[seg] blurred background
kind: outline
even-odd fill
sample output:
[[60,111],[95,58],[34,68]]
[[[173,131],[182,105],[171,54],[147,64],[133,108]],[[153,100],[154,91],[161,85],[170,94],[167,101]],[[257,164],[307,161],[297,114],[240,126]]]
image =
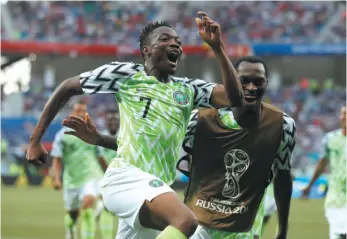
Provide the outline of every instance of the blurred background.
[[[296,199],[312,173],[320,154],[322,136],[327,132],[339,127],[338,117],[340,106],[346,102],[346,6],[344,1],[314,2],[253,2],[113,2],[101,1],[75,2],[49,1],[45,2],[1,1],[1,69],[0,73],[1,95],[1,130],[2,238],[7,239],[46,239],[63,238],[63,217],[62,192],[52,191],[49,170],[50,164],[39,168],[26,164],[25,155],[28,139],[47,100],[57,86],[65,79],[112,61],[125,61],[142,62],[137,40],[139,33],[147,22],[158,20],[169,21],[181,37],[184,47],[184,56],[176,75],[198,78],[213,82],[221,82],[219,68],[209,48],[203,44],[196,29],[194,18],[198,10],[206,11],[212,19],[220,23],[228,54],[233,61],[242,56],[255,55],[262,57],[269,66],[269,85],[266,101],[279,107],[296,120],[297,130],[297,144],[292,159],[295,178],[289,235],[290,239],[328,238],[328,225],[324,218],[323,199],[326,189],[326,176],[320,177],[311,195],[314,200],[304,201]],[[105,108],[117,107],[113,95],[98,95],[91,97],[83,97],[88,103],[88,112],[94,119],[99,129],[105,129]],[[48,130],[44,138],[45,147],[50,150],[55,134],[61,127],[61,120],[70,113],[75,97],[60,113]],[[276,218],[272,218],[270,225],[266,229],[264,238],[274,238]],[[179,193],[184,189],[186,178],[178,173],[176,187]]]

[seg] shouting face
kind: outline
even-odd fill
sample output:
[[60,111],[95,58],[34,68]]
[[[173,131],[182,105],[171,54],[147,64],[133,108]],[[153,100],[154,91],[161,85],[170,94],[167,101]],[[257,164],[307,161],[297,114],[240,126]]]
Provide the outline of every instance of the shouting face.
[[145,56],[151,67],[156,69],[161,75],[172,75],[176,72],[178,63],[181,57],[182,53],[181,41],[176,32],[170,27],[163,26],[157,28],[149,35],[147,44],[143,48],[143,53]]

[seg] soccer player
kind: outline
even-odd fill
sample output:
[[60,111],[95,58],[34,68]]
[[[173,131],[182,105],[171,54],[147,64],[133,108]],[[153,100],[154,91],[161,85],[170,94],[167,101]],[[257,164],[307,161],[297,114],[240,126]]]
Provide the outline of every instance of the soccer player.
[[[77,138],[63,132],[69,132],[68,128],[64,127],[55,136],[51,153],[53,160],[52,164],[54,177],[53,184],[54,188],[58,190],[63,188],[64,201],[64,205],[66,212],[64,223],[66,230],[66,238],[76,238],[76,231],[75,227],[78,216],[81,214],[81,232],[82,238],[94,239],[95,233],[95,227],[93,207],[98,193],[98,180],[103,174],[99,161],[104,163],[104,159],[96,146],[88,144]],[[72,115],[83,118],[87,111],[87,104],[81,101],[74,104],[73,108]],[[62,169],[64,166],[63,177],[63,183],[61,180]]]
[[[295,125],[294,120],[275,107],[262,102],[262,98],[265,93],[267,85],[267,69],[265,63],[258,57],[242,57],[235,65],[237,71],[242,84],[247,104],[241,107],[203,110],[193,112],[187,130],[183,146],[188,155],[183,156],[177,165],[179,170],[189,176],[190,180],[185,197],[185,203],[195,212],[200,224],[197,231],[191,238],[198,239],[208,239],[259,238],[261,234],[264,211],[263,201],[264,192],[274,173],[275,198],[279,211],[279,229],[277,239],[286,238],[292,185],[290,170],[290,157],[295,145]],[[95,126],[78,118],[79,124],[71,125],[74,116],[64,120],[64,124],[75,130],[75,135],[83,139],[91,139],[100,137],[96,130]],[[181,162],[187,165],[188,160],[189,169],[183,170]],[[93,130],[87,132],[88,128]]]
[[[110,93],[115,94],[120,112],[120,126],[118,142],[117,160],[113,160],[108,168],[103,180],[103,199],[107,209],[120,217],[117,238],[156,238],[187,238],[193,234],[198,224],[196,217],[182,202],[169,186],[174,182],[176,174],[176,162],[185,133],[191,112],[196,107],[233,107],[241,105],[244,99],[241,85],[235,70],[224,49],[224,45],[221,39],[220,26],[212,20],[203,12],[198,12],[199,18],[195,18],[200,36],[212,49],[220,66],[224,85],[217,85],[200,80],[174,77],[182,52],[181,42],[179,37],[169,24],[162,22],[151,23],[147,25],[140,35],[140,48],[144,61],[144,65],[129,63],[114,62],[64,81],[55,91],[45,107],[38,123],[31,136],[26,158],[31,162],[38,165],[43,164],[46,152],[40,141],[47,128],[59,110],[72,96],[82,94]],[[107,136],[103,136],[94,141],[86,139],[88,143],[95,144],[111,149],[115,148],[114,141]],[[78,124],[78,120],[71,123]]]
[[346,192],[346,151],[347,147],[346,142],[346,137],[347,133],[346,126],[346,105],[341,108],[340,118],[341,128],[327,133],[323,140],[323,154],[307,187],[303,191],[303,197],[307,197],[309,194],[313,184],[325,170],[326,166],[330,163],[330,174],[328,182],[328,190],[325,202],[325,215],[329,224],[329,239],[346,239],[347,231],[347,221],[346,217],[347,213]]
[[[97,203],[96,209],[97,221],[99,225],[101,233],[101,237],[104,239],[114,238],[113,235],[114,215],[105,208],[100,193],[100,197]],[[101,132],[105,135],[111,136],[116,138],[119,126],[119,116],[118,111],[113,109],[108,109],[106,113],[105,117],[107,129]],[[109,165],[113,159],[117,156],[117,151],[112,149],[108,149],[98,146],[100,151],[106,160],[107,164]],[[89,116],[87,116],[87,120],[89,120]]]
[[264,213],[264,194],[274,172],[274,193],[279,215],[279,227],[277,238],[286,238],[292,188],[292,181],[290,173],[290,157],[295,144],[295,125],[294,120],[277,108],[262,101],[268,85],[267,76],[268,72],[266,65],[262,59],[254,56],[241,57],[235,65],[244,92],[246,104],[239,107],[219,109],[206,109],[195,112],[191,118],[184,141],[183,148],[191,157],[188,174],[190,179],[185,196],[185,204],[196,214],[200,225],[191,239],[212,239],[260,238]]

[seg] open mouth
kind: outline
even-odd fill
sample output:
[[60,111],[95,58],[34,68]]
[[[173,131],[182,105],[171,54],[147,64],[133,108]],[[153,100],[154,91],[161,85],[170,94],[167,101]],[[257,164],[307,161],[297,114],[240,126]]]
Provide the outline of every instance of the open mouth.
[[179,58],[179,52],[177,51],[170,51],[168,54],[168,61],[172,64],[177,65],[177,62]]
[[246,95],[245,97],[245,101],[249,103],[255,102],[257,99],[257,97],[256,96]]

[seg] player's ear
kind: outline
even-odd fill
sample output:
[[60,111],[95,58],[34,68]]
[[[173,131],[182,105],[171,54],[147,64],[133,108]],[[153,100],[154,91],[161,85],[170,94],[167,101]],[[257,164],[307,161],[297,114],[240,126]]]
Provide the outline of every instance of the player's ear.
[[143,46],[142,51],[143,55],[146,57],[150,56],[150,48],[147,46]]

